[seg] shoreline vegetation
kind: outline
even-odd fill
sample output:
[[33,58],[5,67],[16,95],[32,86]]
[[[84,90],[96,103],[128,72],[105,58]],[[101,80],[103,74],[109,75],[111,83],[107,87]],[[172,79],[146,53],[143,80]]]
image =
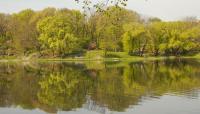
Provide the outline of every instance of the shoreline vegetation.
[[58,57],[52,58],[33,57],[29,56],[25,57],[6,57],[1,57],[0,55],[0,62],[17,62],[21,61],[24,62],[41,61],[60,61],[67,62],[90,61],[106,61],[110,62],[125,61],[133,62],[140,61],[144,61],[149,60],[149,61],[153,60],[157,60],[174,59],[200,59],[200,54],[193,55],[181,56],[147,56],[139,57],[141,56],[131,56],[127,54],[124,52],[108,52],[108,56],[109,54],[115,57],[105,57],[103,56],[101,51],[90,51],[92,52],[87,52],[86,55],[78,57],[68,57],[62,58]]
[[61,9],[49,8],[39,11],[35,11],[28,9],[22,11],[14,14],[6,14],[0,13],[0,57],[1,61],[30,61],[34,60],[45,61],[94,61],[98,60],[105,61],[128,61],[149,60],[153,60],[169,58],[199,58],[200,48],[200,20],[193,18],[187,18],[183,20],[167,22],[155,17],[144,18],[136,12],[120,7],[111,6],[106,8],[104,12],[94,12],[91,14],[85,14],[78,10],[72,10],[65,8]]

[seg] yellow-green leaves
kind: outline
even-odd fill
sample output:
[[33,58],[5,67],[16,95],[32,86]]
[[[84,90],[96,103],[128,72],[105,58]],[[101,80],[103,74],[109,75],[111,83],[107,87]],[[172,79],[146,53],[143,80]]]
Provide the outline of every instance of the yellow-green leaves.
[[125,51],[131,54],[135,53],[137,55],[142,55],[144,50],[142,49],[146,47],[147,39],[146,33],[147,35],[147,33],[145,29],[144,25],[143,25],[139,23],[128,23],[130,24],[125,24],[123,28],[124,28],[125,34],[124,32],[122,43],[123,41],[123,47]]
[[[62,11],[62,14],[50,17],[48,17],[44,19],[39,22],[37,27],[39,32],[40,32],[39,40],[45,49],[51,49],[53,53],[58,55],[61,56],[68,54],[79,49],[80,47],[80,40],[78,43],[78,34],[79,33],[75,34],[77,28],[74,30],[72,23],[74,20],[70,18],[65,15],[64,16]],[[73,14],[75,15],[79,15],[78,14],[74,12]]]

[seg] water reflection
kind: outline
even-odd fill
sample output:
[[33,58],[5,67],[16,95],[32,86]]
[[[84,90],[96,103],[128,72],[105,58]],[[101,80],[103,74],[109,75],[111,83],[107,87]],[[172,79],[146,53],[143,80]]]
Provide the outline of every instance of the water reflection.
[[112,63],[99,63],[87,62],[83,64],[69,63],[63,63],[49,62],[24,64],[20,63],[0,63],[0,107],[20,107],[27,110],[39,109],[48,113],[56,113],[59,111],[71,111],[80,108],[82,108],[104,114],[109,111],[123,112],[131,107],[135,107],[144,102],[154,98],[159,99],[163,96],[167,95],[172,96],[177,96],[192,99],[199,99],[200,77],[200,62],[193,60],[166,60],[164,61],[152,61],[128,63],[124,62]]

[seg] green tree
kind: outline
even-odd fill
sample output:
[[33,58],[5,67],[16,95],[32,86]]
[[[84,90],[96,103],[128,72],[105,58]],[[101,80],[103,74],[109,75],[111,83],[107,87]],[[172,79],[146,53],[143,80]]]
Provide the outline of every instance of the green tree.
[[97,34],[99,38],[99,45],[100,49],[102,49],[106,51],[121,51],[122,49],[121,37],[124,32],[123,29],[123,25],[132,22],[138,22],[139,20],[139,16],[137,13],[127,10],[123,8],[117,7],[110,7],[103,13],[101,13],[99,18],[97,21]]
[[144,25],[137,23],[130,23],[126,25],[124,25],[125,34],[124,32],[123,39],[122,39],[124,51],[128,52],[129,54],[140,55],[138,56],[143,56],[144,53],[147,46],[148,38],[147,33],[148,33],[145,29]]
[[27,55],[33,51],[34,50],[36,50],[37,40],[37,34],[33,31],[34,27],[34,26],[31,25],[30,21],[33,16],[34,16],[35,12],[29,9],[25,10],[24,10],[19,13],[12,15],[12,20],[11,24],[12,28],[11,29],[14,46],[15,53],[19,56],[20,55]]
[[39,39],[40,42],[44,50],[51,49],[53,55],[64,56],[67,54],[69,54],[76,51],[80,51],[83,47],[84,43],[86,42],[86,38],[84,36],[84,32],[83,28],[84,24],[84,18],[80,12],[78,11],[73,10],[71,11],[67,9],[64,9],[57,11],[56,15],[51,17],[48,17],[39,21],[37,27],[40,34]]
[[78,49],[78,38],[74,36],[71,32],[71,28],[69,28],[68,23],[65,21],[66,17],[57,17],[53,16],[55,17],[49,17],[42,20],[38,23],[38,29],[40,33],[39,41],[40,41],[43,48],[46,49],[50,48],[52,50],[53,54],[57,53],[60,55],[62,55],[70,53],[75,50]]
[[0,55],[8,55],[8,57],[11,53],[11,41],[12,43],[11,35],[9,31],[10,27],[9,29],[9,24],[7,24],[11,22],[9,22],[10,20],[10,16],[8,16],[10,15],[0,14]]
[[161,54],[162,50],[165,50],[167,46],[165,45],[167,45],[166,40],[167,40],[166,37],[165,29],[166,29],[165,27],[165,23],[161,22],[152,22],[154,23],[150,23],[150,26],[149,24],[148,28],[150,35],[150,40],[149,45],[150,43],[150,47],[148,51],[150,53],[151,53],[155,56],[157,56]]

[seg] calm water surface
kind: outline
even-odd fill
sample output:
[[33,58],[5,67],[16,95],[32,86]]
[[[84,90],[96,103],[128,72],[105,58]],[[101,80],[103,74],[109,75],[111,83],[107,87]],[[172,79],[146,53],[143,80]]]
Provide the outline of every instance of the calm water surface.
[[200,114],[200,60],[195,60],[183,59],[181,60],[167,60],[157,61],[135,62],[131,63],[125,62],[106,62],[108,63],[96,62],[75,63],[57,62],[21,63],[0,63],[0,114]]

